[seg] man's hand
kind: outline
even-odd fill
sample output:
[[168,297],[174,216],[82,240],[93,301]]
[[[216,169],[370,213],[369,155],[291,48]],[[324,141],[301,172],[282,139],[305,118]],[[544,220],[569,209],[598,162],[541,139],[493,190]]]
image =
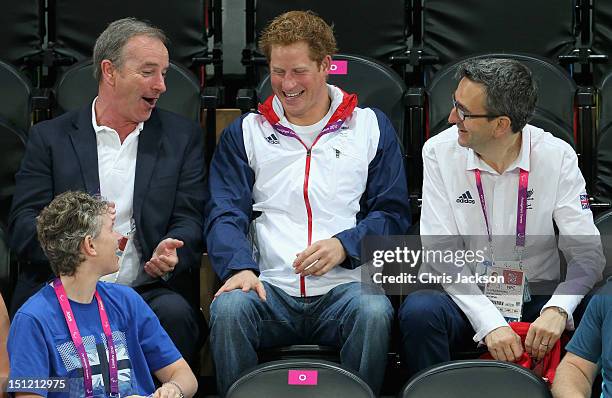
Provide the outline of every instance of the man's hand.
[[541,314],[531,325],[528,331],[525,341],[525,347],[528,354],[539,362],[550,351],[565,329],[567,319],[567,315],[561,313],[554,307],[548,307]]
[[230,277],[220,289],[214,295],[215,298],[224,292],[228,292],[236,289],[240,289],[245,293],[253,289],[257,293],[261,300],[266,301],[266,292],[263,284],[262,283],[252,270],[243,270]]
[[485,342],[492,357],[497,360],[513,362],[517,361],[523,353],[523,349],[520,337],[508,326],[504,326],[493,330],[485,338]]
[[183,246],[183,242],[179,240],[170,238],[166,238],[159,243],[151,258],[144,266],[144,270],[152,277],[161,277],[167,273],[173,271],[178,262],[177,249]]
[[293,264],[295,271],[303,276],[312,275],[321,276],[327,273],[334,267],[344,261],[346,257],[346,253],[340,241],[336,238],[321,240],[314,243],[298,254]]

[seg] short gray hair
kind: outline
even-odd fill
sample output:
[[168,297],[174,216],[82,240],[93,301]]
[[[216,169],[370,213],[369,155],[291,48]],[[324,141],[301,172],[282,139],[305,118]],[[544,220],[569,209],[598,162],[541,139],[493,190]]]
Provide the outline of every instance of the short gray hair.
[[146,22],[131,17],[113,21],[100,35],[95,42],[93,53],[93,71],[95,80],[100,82],[102,73],[101,68],[101,62],[106,59],[110,60],[117,68],[121,67],[123,62],[122,54],[125,44],[133,37],[142,35],[158,39],[166,46],[168,42],[168,38],[162,30]]
[[80,250],[80,246],[86,236],[96,237],[100,234],[103,223],[102,215],[109,212],[108,202],[83,192],[75,192],[69,191],[59,195],[47,206],[41,211],[36,220],[37,235],[42,248],[49,261],[51,268],[56,276],[70,276],[74,275],[79,265],[84,259]]
[[459,65],[455,76],[458,81],[465,77],[472,81],[483,85],[486,98],[485,105],[487,113],[507,116],[511,122],[511,128],[514,133],[521,131],[533,115],[537,100],[537,86],[530,70],[522,63],[513,59],[493,58],[480,58],[468,60]]

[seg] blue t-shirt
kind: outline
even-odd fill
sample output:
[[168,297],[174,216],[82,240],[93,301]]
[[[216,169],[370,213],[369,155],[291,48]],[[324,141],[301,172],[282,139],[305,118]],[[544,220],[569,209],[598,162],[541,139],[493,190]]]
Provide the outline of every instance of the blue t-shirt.
[[[50,397],[84,397],[83,370],[62,311],[52,286],[47,285],[25,303],[17,313],[11,325],[8,341],[10,364],[9,388],[12,379],[15,383],[21,379],[48,379],[52,377],[66,378],[67,392],[51,392],[22,388],[9,391],[27,391]],[[151,373],[176,362],[181,356],[154,313],[139,295],[131,288],[117,284],[98,282],[97,288],[106,309],[115,345],[118,363],[119,391],[121,396],[150,394],[155,390]],[[95,397],[108,397],[110,393],[108,355],[106,340],[101,323],[97,302],[95,298],[88,305],[69,301],[80,331],[92,370],[92,380]]]
[[565,350],[593,363],[600,363],[602,371],[603,382],[602,389],[603,396],[608,397],[612,397],[612,283],[609,283],[601,289],[599,293],[592,298],[582,319],[574,335]]

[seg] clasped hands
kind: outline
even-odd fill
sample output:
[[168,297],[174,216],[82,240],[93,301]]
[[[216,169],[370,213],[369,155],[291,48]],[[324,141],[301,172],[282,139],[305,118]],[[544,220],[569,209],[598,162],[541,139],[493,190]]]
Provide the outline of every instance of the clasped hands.
[[[550,351],[565,329],[567,316],[558,312],[555,307],[550,307],[543,310],[541,314],[531,325],[528,331],[525,341],[525,350],[535,361],[541,361],[544,357]],[[485,343],[492,357],[497,360],[514,362],[521,358],[523,351],[523,346],[521,342],[521,338],[508,326],[504,326],[493,330],[485,337]]]

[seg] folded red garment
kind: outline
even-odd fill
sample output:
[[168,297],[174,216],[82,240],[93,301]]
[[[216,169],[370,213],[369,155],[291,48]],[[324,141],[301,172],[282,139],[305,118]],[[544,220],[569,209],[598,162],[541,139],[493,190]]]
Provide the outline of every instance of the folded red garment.
[[[568,340],[567,336],[563,334],[560,339],[556,341],[552,348],[539,363],[533,360],[525,350],[522,355],[515,363],[521,366],[532,370],[544,379],[547,383],[552,384],[555,375],[556,369],[560,362],[561,358],[561,352]],[[520,337],[524,349],[525,345],[525,340],[531,323],[527,322],[510,322],[509,325]],[[488,352],[479,357],[482,359],[493,359],[490,353]]]

